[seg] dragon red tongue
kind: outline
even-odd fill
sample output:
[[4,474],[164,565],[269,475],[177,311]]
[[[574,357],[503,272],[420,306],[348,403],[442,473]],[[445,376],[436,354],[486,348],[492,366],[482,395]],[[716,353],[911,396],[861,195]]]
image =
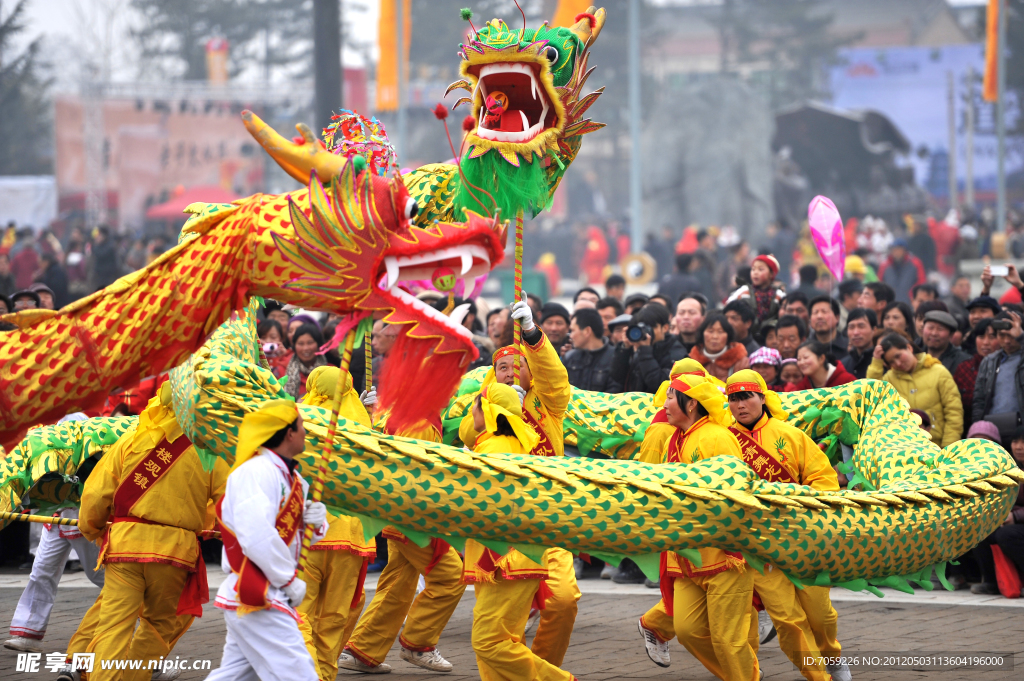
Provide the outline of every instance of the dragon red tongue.
[[419,339],[402,332],[398,337],[387,357],[381,378],[380,395],[380,407],[389,413],[386,427],[389,433],[394,434],[426,421],[441,430],[440,413],[457,389],[463,373],[462,361],[465,354],[460,352],[436,354],[437,338]]

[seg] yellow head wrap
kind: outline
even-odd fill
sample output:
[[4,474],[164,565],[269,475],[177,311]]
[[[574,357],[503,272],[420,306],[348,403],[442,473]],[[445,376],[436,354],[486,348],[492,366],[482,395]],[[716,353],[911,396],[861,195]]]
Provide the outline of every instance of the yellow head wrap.
[[709,380],[724,391],[724,383],[715,377],[708,375],[704,366],[692,358],[687,357],[683,359],[676,361],[671,368],[669,380],[662,383],[655,395],[654,401],[654,405],[657,410],[664,406],[667,396],[667,391],[670,386],[671,381],[678,376],[685,374],[694,375],[698,374]]
[[734,421],[725,397],[715,384],[706,378],[687,374],[682,374],[671,380],[671,387],[696,400],[704,407],[712,421],[724,426],[730,426]]
[[332,366],[322,366],[314,369],[309,375],[306,382],[306,394],[302,399],[303,404],[331,410],[339,375],[344,382],[341,388],[342,392],[339,413],[342,417],[359,423],[367,427],[372,425],[368,412],[360,400],[358,394],[353,387],[351,374],[347,371],[342,374],[340,368]]
[[492,433],[496,432],[497,426],[497,417],[501,415],[505,416],[523,447],[526,452],[531,452],[541,439],[530,425],[526,424],[522,417],[522,409],[518,394],[513,388],[502,383],[494,383],[484,387],[481,391],[481,409],[484,415],[486,431]]
[[166,382],[161,385],[156,394],[149,402],[146,408],[141,412],[133,440],[137,451],[153,448],[165,439],[172,441],[177,439],[182,433],[173,411],[172,394],[170,382]]
[[278,399],[264,402],[257,410],[247,413],[243,418],[239,431],[234,464],[232,470],[236,469],[257,453],[260,447],[276,433],[283,428],[295,422],[298,416],[297,406],[293,401],[286,399]]
[[746,369],[732,374],[726,382],[726,395],[737,392],[753,392],[762,394],[765,398],[766,406],[773,417],[783,420],[788,419],[788,413],[783,410],[780,398],[776,392],[769,390],[762,376],[754,370]]

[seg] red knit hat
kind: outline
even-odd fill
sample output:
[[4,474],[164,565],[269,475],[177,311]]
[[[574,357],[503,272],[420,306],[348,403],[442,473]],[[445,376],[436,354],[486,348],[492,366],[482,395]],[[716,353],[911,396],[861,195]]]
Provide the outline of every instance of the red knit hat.
[[754,263],[759,261],[765,264],[771,271],[773,278],[778,275],[780,268],[778,260],[772,254],[768,254],[764,255],[760,255],[754,258]]

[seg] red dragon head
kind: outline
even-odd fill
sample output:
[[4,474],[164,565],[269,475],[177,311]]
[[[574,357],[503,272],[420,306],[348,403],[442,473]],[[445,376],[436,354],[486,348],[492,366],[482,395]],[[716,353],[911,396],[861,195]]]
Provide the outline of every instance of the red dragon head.
[[[345,316],[348,325],[371,315],[402,327],[403,332],[388,357],[380,391],[382,408],[392,409],[388,423],[395,427],[435,416],[447,402],[466,366],[479,355],[469,331],[462,325],[468,306],[462,306],[447,317],[402,288],[402,282],[429,280],[441,266],[468,280],[487,273],[503,259],[508,225],[471,213],[465,223],[435,223],[424,229],[411,224],[418,210],[399,174],[386,179],[369,170],[364,164],[332,154],[303,126],[298,127],[304,138],[302,145],[285,140],[247,111],[244,121],[259,142],[294,177],[304,177],[309,187],[275,199],[259,224],[252,280],[254,294],[289,300],[309,309],[326,311]],[[417,400],[407,399],[414,383]]]

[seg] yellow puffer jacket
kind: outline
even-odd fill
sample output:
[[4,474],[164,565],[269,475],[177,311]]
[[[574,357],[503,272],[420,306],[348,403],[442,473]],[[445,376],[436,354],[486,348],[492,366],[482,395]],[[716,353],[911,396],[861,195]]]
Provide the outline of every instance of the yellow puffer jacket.
[[929,415],[932,425],[931,433],[932,441],[942,448],[960,439],[963,426],[963,408],[959,390],[951,375],[938,359],[924,353],[916,354],[918,361],[916,367],[910,374],[893,369],[885,370],[883,362],[875,357],[868,369],[867,377],[884,380],[892,384],[903,398],[907,400],[911,408],[923,411]]

